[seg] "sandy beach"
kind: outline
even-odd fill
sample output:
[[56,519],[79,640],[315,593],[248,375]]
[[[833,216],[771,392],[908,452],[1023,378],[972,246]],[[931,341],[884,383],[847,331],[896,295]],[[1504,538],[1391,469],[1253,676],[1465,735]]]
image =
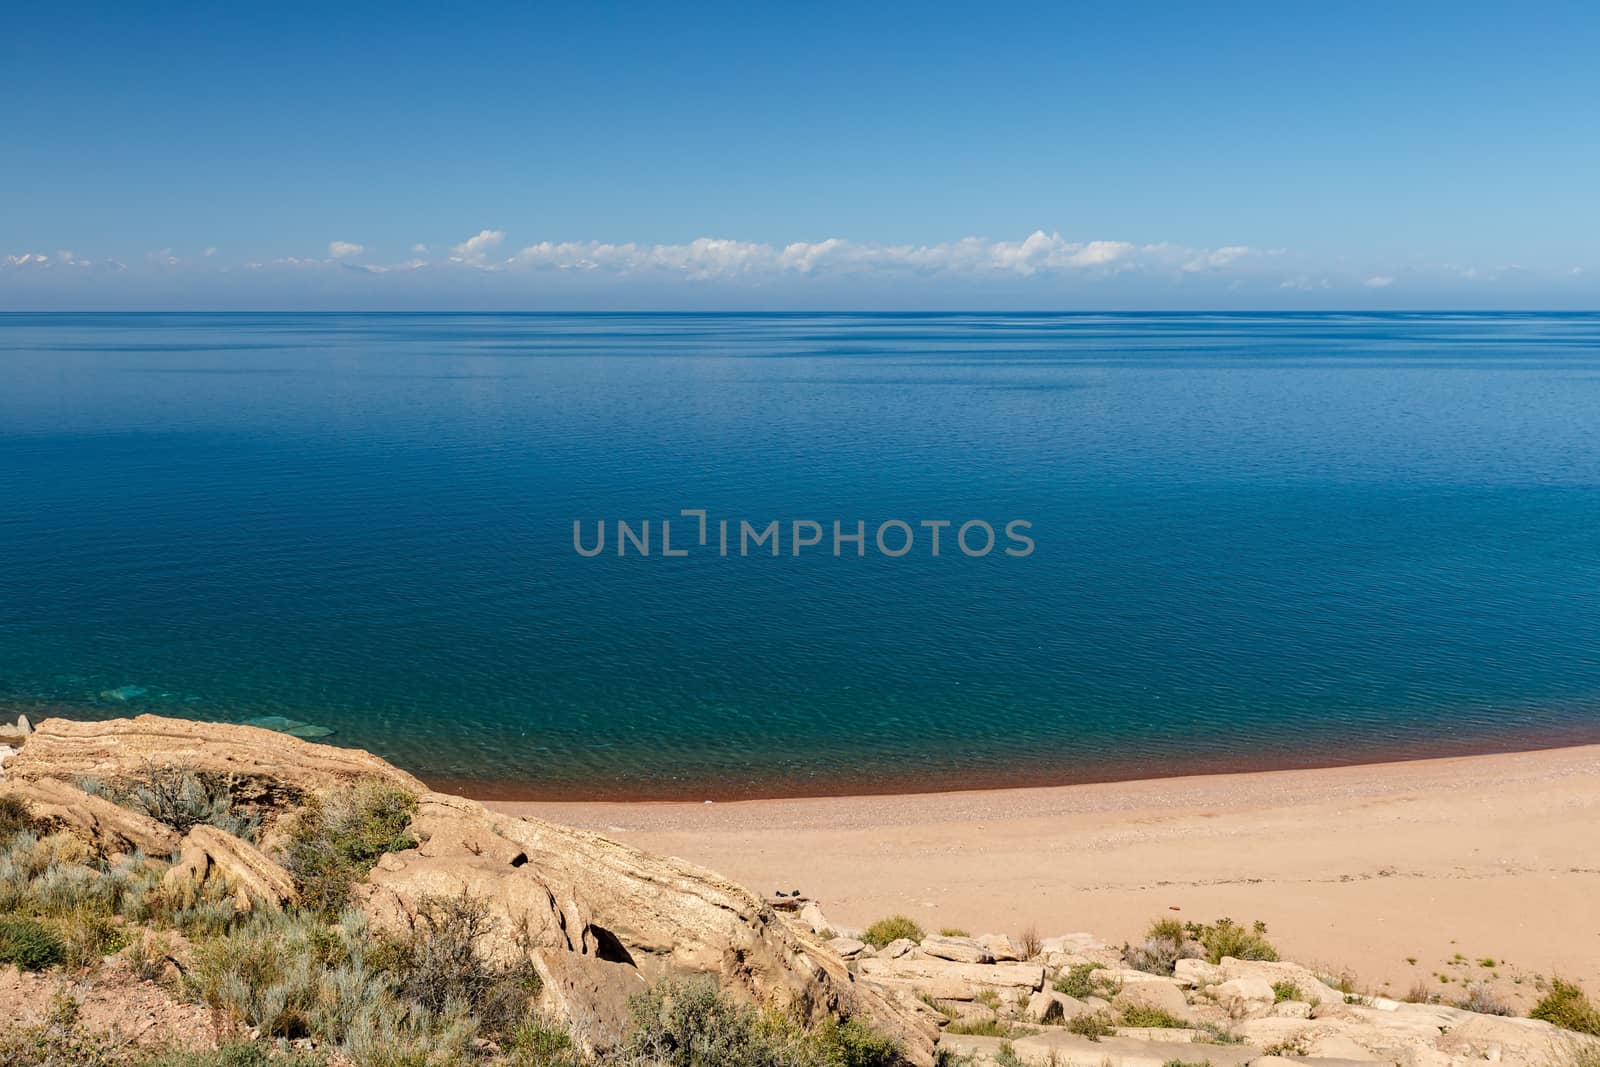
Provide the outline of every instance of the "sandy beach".
[[1034,925],[1043,936],[1086,930],[1114,943],[1138,937],[1153,917],[1262,919],[1285,956],[1353,976],[1361,988],[1403,995],[1419,982],[1456,998],[1467,981],[1488,981],[1523,1011],[1535,1000],[1535,977],[1559,973],[1600,989],[1600,746],[1347,767],[991,791],[707,803],[585,803],[493,802],[494,808],[598,830],[642,848],[703,864],[763,892],[800,889],[840,925],[856,927],[901,911],[931,930],[948,926],[1013,934]]

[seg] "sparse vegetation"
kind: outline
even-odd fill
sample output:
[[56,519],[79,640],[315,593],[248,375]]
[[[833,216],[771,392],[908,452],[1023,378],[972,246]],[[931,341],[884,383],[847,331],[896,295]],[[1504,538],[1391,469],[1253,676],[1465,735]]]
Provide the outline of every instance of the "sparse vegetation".
[[1274,962],[1279,960],[1279,953],[1266,937],[1267,928],[1265,923],[1258,921],[1247,928],[1226,917],[1213,923],[1205,924],[1189,923],[1185,928],[1189,937],[1203,947],[1205,959],[1216,965],[1226,956],[1242,960]]
[[1175,919],[1161,918],[1152,923],[1146,933],[1144,942],[1139,945],[1124,945],[1123,955],[1130,967],[1150,973],[1172,975],[1177,959],[1202,954],[1188,937],[1184,924]]
[[862,936],[862,940],[876,948],[880,948],[895,940],[904,939],[920,942],[924,936],[923,929],[913,920],[901,914],[878,920],[869,926]]
[[382,855],[415,847],[417,842],[409,833],[410,821],[416,807],[416,798],[401,788],[378,780],[366,780],[319,797],[309,797],[305,808],[293,823],[283,859],[305,906],[332,914],[346,906],[352,887],[368,874]]
[[1122,1008],[1119,1019],[1120,1025],[1135,1028],[1166,1028],[1179,1029],[1188,1026],[1185,1021],[1162,1009],[1140,1004],[1129,1004]]
[[807,1029],[783,1017],[732,1002],[710,980],[667,980],[633,1002],[633,1025],[625,1051],[634,1061],[669,1067],[892,1067],[902,1060],[898,1045],[851,1020]]
[[142,813],[182,834],[199,825],[210,825],[247,840],[254,840],[261,818],[234,801],[234,779],[226,775],[202,774],[189,767],[173,764],[149,767],[140,775],[106,785],[92,780],[79,783],[89,792],[98,793],[129,809]]
[[1115,1031],[1115,1027],[1110,1018],[1103,1012],[1086,1012],[1075,1017],[1067,1022],[1066,1027],[1069,1032],[1086,1038],[1091,1041],[1099,1041],[1103,1037],[1112,1035]]
[[0,796],[0,846],[4,846],[20,833],[31,832],[37,835],[43,834],[46,828],[41,821],[33,816],[27,804],[19,798],[10,795]]
[[1008,1039],[1027,1036],[1039,1032],[1036,1028],[1025,1026],[999,1019],[986,1019],[988,1020],[956,1021],[944,1029],[945,1034],[994,1037]]
[[970,933],[964,929],[956,927],[945,927],[938,930],[939,936],[946,937],[971,937]]
[[1017,944],[1021,957],[1025,960],[1032,960],[1042,952],[1042,943],[1037,926],[1030,925],[1020,933]]
[[1288,1001],[1305,1001],[1305,996],[1296,984],[1292,981],[1284,980],[1272,984],[1276,1004]]
[[61,938],[49,925],[29,916],[0,916],[0,964],[12,964],[24,971],[38,971],[66,962],[67,949]]
[[1553,978],[1546,993],[1537,1003],[1530,1013],[1530,1017],[1543,1020],[1568,1030],[1586,1034],[1600,1036],[1600,1006],[1596,1006],[1578,985],[1560,978]]
[[1483,1014],[1509,1016],[1516,1014],[1510,1004],[1500,997],[1486,983],[1474,983],[1468,986],[1465,996],[1456,1005],[1465,1010]]
[[1071,966],[1059,974],[1053,983],[1053,988],[1057,991],[1080,1000],[1099,995],[1114,994],[1117,990],[1113,988],[1115,984],[1102,977],[1096,977],[1096,972],[1104,969],[1103,965],[1090,962]]
[[1246,1038],[1216,1023],[1202,1022],[1196,1025],[1197,1033],[1194,1039],[1197,1043],[1201,1043],[1221,1045],[1238,1045],[1246,1043]]

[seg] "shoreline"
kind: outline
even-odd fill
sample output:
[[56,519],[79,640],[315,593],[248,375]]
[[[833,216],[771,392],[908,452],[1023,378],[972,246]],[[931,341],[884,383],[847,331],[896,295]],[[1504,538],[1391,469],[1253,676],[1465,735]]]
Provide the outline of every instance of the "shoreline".
[[[754,781],[704,778],[609,781],[491,777],[436,774],[373,740],[340,729],[316,742],[377,754],[424,780],[430,788],[487,802],[558,804],[670,804],[711,801],[719,803],[1001,792],[1020,789],[1046,789],[1231,775],[1331,770],[1550,751],[1600,745],[1600,720],[1509,731],[1476,731],[1412,742],[1347,740],[1339,751],[1321,749],[1312,756],[1244,741],[1230,754],[1190,753],[1178,758],[1154,755],[1115,757],[1077,753],[1052,754],[1021,766],[948,769],[910,765],[905,769],[883,766],[824,775],[793,773]],[[249,725],[244,719],[194,713],[191,709],[14,702],[0,702],[0,723],[25,713],[35,724],[54,716],[76,721],[100,721],[146,714],[165,715],[197,721]]]
[[1525,1010],[1537,996],[1536,981],[1557,974],[1600,986],[1600,841],[1600,745],[1322,768],[1184,776],[1077,785],[716,802],[486,801],[495,811],[536,816],[606,834],[651,852],[680,856],[764,893],[795,888],[819,901],[832,922],[857,929],[887,914],[908,913],[930,931],[945,926],[1016,935],[1031,925],[1045,936],[1085,930],[1113,943],[1138,939],[1153,918],[1264,920],[1285,956],[1353,975],[1363,988],[1399,997],[1418,981],[1446,997],[1460,997],[1468,983],[1484,982]]

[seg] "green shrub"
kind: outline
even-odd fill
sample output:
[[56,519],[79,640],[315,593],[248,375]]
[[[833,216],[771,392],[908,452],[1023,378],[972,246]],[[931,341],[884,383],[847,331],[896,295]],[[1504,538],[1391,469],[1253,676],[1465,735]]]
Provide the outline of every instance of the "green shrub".
[[1530,1013],[1530,1017],[1552,1023],[1559,1027],[1581,1033],[1600,1036],[1600,1010],[1575,983],[1556,978],[1551,981],[1550,990],[1538,1002]]
[[1279,1003],[1287,1001],[1301,1001],[1305,999],[1303,993],[1293,981],[1283,980],[1272,984],[1275,1002]]
[[1107,988],[1105,980],[1095,978],[1095,972],[1104,969],[1103,964],[1091,963],[1075,964],[1057,976],[1052,987],[1057,991],[1080,1000],[1102,994]]
[[536,1016],[529,1016],[501,1045],[512,1067],[582,1067],[585,1059],[566,1031]]
[[870,925],[862,936],[862,940],[875,947],[880,948],[895,940],[904,939],[920,942],[924,936],[923,929],[913,920],[901,914],[879,920]]
[[1113,1034],[1116,1030],[1109,1017],[1104,1012],[1087,1012],[1076,1016],[1067,1022],[1066,1027],[1069,1032],[1096,1042],[1102,1038]]
[[1019,1025],[999,1019],[985,1019],[969,1021],[956,1021],[944,1028],[944,1033],[959,1035],[994,1037],[1006,1039],[1029,1036],[1038,1032],[1035,1028]]
[[1217,965],[1225,956],[1242,960],[1276,962],[1279,958],[1278,952],[1266,938],[1267,924],[1257,921],[1248,929],[1227,918],[1208,924],[1189,923],[1185,928],[1186,935],[1203,947],[1207,961]]
[[624,1054],[654,1067],[896,1067],[904,1061],[897,1044],[852,1020],[825,1024],[808,1030],[789,1019],[735,1003],[722,994],[713,981],[702,979],[668,979],[634,1000],[632,1024]]
[[24,971],[39,971],[65,962],[67,958],[67,946],[51,927],[30,916],[0,915],[0,964],[12,964]]
[[943,927],[938,932],[940,937],[957,937],[966,938],[971,936],[967,930],[956,927]]
[[211,825],[246,840],[254,840],[261,818],[234,802],[234,780],[229,776],[199,773],[192,768],[170,764],[149,768],[140,774],[97,790],[123,807],[142,813],[184,835],[196,825]]
[[486,1033],[496,1036],[515,1032],[529,1019],[530,1001],[540,990],[539,978],[529,962],[510,967],[491,963],[481,952],[481,943],[495,924],[485,903],[463,893],[454,897],[426,897],[419,903],[417,921],[410,937],[393,943],[389,967],[397,974],[400,997],[435,1013],[443,1013],[457,1005],[466,1009]]
[[1128,1004],[1122,1008],[1119,1020],[1121,1025],[1134,1028],[1161,1028],[1182,1029],[1188,1025],[1185,1021],[1164,1010],[1140,1004]]
[[347,905],[352,887],[365,877],[383,854],[416,847],[417,843],[407,830],[416,807],[416,797],[399,787],[371,778],[333,792],[324,797],[311,797],[292,827],[283,859],[306,906],[327,912],[336,912]]

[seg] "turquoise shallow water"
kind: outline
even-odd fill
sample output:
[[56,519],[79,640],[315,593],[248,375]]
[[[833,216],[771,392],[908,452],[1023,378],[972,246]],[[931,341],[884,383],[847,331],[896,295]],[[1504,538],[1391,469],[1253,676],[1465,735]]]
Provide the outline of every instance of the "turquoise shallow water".
[[[142,710],[237,721],[270,714],[320,724],[433,780],[528,796],[730,796],[1061,781],[1214,768],[1300,765],[1600,738],[1600,316],[1588,315],[418,315],[0,315],[0,704],[100,717]],[[1033,555],[833,558],[829,544],[799,557],[623,557],[574,553],[572,520],[660,520],[696,506],[733,519],[846,521],[945,519],[1030,520]]]

